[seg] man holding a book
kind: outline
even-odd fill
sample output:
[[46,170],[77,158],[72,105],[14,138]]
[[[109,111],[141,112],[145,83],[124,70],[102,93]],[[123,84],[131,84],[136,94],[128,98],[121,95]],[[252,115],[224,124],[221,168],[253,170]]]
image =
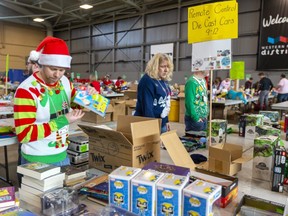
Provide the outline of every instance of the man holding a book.
[[[72,103],[75,96],[76,91],[72,84],[66,76],[64,76],[65,70],[70,68],[71,58],[67,45],[62,39],[48,36],[40,43],[36,50],[39,54],[39,71],[34,73],[19,85],[15,94],[14,109],[15,128],[19,142],[22,143],[21,150],[21,165],[30,162],[39,162],[61,166],[70,164],[66,151],[69,143],[68,138],[69,124],[79,120],[84,114],[81,109],[71,109],[74,103]],[[89,94],[97,94],[96,90],[92,87],[88,89]]]

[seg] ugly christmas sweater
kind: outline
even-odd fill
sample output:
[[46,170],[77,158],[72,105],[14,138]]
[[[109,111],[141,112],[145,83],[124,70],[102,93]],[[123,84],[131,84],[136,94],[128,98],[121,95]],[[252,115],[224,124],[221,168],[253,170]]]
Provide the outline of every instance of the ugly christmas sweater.
[[194,121],[198,122],[200,118],[202,119],[206,119],[208,114],[208,107],[207,94],[206,83],[204,79],[199,79],[193,76],[191,76],[186,83],[185,88],[185,104],[186,110],[185,115],[191,117]]
[[71,102],[71,98],[74,98],[76,92],[69,80],[64,76],[53,86],[45,84],[37,75],[38,73],[36,72],[21,83],[15,94],[14,103],[14,111],[15,129],[19,142],[22,143],[21,152],[22,156],[28,161],[32,162],[55,163],[59,162],[65,159],[67,155],[66,151],[68,144],[68,139],[69,123],[65,115],[65,114],[69,112]]

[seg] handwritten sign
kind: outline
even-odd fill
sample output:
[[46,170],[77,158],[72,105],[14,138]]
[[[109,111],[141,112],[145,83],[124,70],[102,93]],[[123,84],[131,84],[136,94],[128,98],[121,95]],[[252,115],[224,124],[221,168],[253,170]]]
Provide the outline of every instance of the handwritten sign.
[[220,2],[209,4],[202,5],[188,8],[188,43],[192,43],[223,39],[229,39],[238,37],[238,3],[235,1],[227,1],[223,2]]
[[230,71],[230,78],[233,80],[240,79],[244,79],[245,75],[245,62],[241,61],[237,62],[232,62],[232,67]]

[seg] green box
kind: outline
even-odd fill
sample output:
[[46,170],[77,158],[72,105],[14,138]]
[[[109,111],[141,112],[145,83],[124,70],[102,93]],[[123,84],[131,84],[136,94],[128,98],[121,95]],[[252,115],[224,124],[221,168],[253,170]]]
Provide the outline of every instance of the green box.
[[264,122],[269,122],[274,123],[279,121],[280,120],[280,116],[278,111],[259,111],[259,115],[260,114],[264,116]]
[[271,126],[263,125],[259,125],[261,126],[256,126],[256,136],[262,136],[269,135],[276,136],[280,138],[281,134],[281,130],[273,127]]
[[252,115],[248,115],[246,118],[246,126],[256,126],[263,125],[263,123],[264,115],[256,114],[250,114]]
[[211,122],[211,128],[212,126],[211,133],[211,143],[224,143],[226,142],[227,132],[227,120],[219,119],[213,119]]

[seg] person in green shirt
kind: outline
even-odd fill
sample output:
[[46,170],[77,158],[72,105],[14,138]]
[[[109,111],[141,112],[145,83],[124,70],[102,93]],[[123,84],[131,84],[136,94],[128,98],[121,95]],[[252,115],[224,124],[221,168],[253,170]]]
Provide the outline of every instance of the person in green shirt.
[[185,115],[185,131],[203,131],[207,129],[208,104],[207,89],[206,85],[205,76],[208,74],[204,71],[196,71],[198,72],[194,72],[192,76],[187,80],[185,87],[185,106],[186,110]]

